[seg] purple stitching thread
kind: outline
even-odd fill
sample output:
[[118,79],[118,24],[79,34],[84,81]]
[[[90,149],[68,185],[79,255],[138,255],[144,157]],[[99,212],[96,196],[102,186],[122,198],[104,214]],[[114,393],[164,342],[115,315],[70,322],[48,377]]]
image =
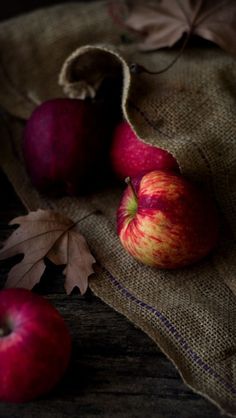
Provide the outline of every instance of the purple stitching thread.
[[193,351],[189,345],[179,333],[175,327],[164,315],[152,306],[147,304],[141,300],[137,298],[127,289],[106,269],[103,266],[102,268],[109,276],[109,278],[116,288],[118,288],[125,297],[133,301],[138,305],[145,308],[159,318],[160,320],[166,327],[172,335],[174,335],[180,344],[187,352],[190,356],[198,365],[212,376],[228,390],[234,395],[236,395],[236,388],[233,386],[223,378],[202,359],[197,353]]

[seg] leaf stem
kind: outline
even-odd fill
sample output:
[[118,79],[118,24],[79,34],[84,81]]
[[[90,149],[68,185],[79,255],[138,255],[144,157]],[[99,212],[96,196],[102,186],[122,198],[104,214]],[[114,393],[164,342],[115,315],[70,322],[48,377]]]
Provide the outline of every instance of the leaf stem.
[[176,63],[183,53],[189,40],[192,33],[192,30],[188,30],[190,31],[185,34],[185,38],[181,48],[178,53],[170,63],[165,67],[157,71],[152,71],[148,69],[140,64],[136,63],[132,63],[130,66],[130,72],[137,75],[142,73],[146,73],[150,75],[158,75],[163,73],[167,71]]
[[68,228],[71,229],[76,225],[87,218],[94,214],[101,214],[101,211],[99,209],[95,209],[95,210],[89,213],[83,217],[81,218],[77,221],[75,221],[71,227]]
[[101,211],[97,210],[94,210],[83,217],[72,223],[69,227],[62,231],[62,232],[56,239],[50,248],[44,256],[44,257],[48,257],[47,256],[52,249],[58,241],[62,238],[64,234],[68,232],[72,229],[78,224],[85,219],[89,217],[93,214],[99,213]]

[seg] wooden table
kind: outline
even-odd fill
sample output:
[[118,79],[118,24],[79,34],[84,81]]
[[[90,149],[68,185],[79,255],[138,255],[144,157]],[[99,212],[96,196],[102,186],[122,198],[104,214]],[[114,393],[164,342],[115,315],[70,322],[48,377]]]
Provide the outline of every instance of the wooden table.
[[[216,408],[203,398],[195,394],[184,385],[174,367],[160,351],[156,345],[140,330],[135,328],[130,322],[103,303],[89,291],[82,297],[77,293],[73,293],[70,297],[65,295],[63,287],[63,278],[58,269],[50,264],[41,282],[35,290],[48,298],[61,313],[67,322],[73,338],[73,351],[70,366],[64,378],[51,394],[43,399],[20,405],[0,404],[0,418],[90,418],[95,417],[118,418],[213,418],[222,417]],[[14,191],[4,175],[0,170],[1,205],[0,210],[0,242],[10,234],[10,229],[7,224],[10,219],[26,212]],[[10,261],[0,262],[0,287],[3,287],[7,272],[14,262]]]
[[[64,294],[63,283],[63,278],[58,269],[49,265],[41,282],[36,291],[46,296],[62,314],[67,322],[73,337],[73,351],[70,366],[64,378],[58,387],[47,397],[27,404],[15,405],[0,403],[0,418],[90,418],[94,417],[161,418],[212,418],[223,417],[216,408],[203,398],[195,394],[184,385],[174,367],[160,351],[156,345],[141,331],[133,326],[130,322],[100,301],[89,291],[82,298],[77,292],[68,297]],[[9,235],[10,230],[7,224],[10,219],[26,212],[4,174],[0,170],[0,188],[1,194],[0,217],[0,243]],[[17,1],[9,0],[1,5],[0,20],[40,6],[58,3],[64,0],[31,0]],[[4,286],[7,272],[12,265],[12,261],[0,262],[0,287]]]

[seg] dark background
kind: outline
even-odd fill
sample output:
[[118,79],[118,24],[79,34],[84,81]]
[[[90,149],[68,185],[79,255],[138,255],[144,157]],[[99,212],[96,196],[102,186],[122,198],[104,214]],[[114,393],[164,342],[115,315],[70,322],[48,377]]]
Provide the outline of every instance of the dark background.
[[[69,7],[70,1],[62,0],[9,0],[0,3],[0,20],[4,20],[20,14],[26,12],[39,8],[40,8],[61,3],[68,3],[68,7]],[[83,2],[88,2],[92,0],[90,0],[86,0]],[[77,0],[77,2],[78,2],[82,0]],[[95,0],[98,1],[100,0]]]
[[[218,418],[223,417],[213,405],[184,385],[176,369],[152,341],[140,330],[135,327],[125,318],[106,305],[88,291],[83,297],[73,293],[70,297],[70,304],[64,292],[62,275],[48,268],[38,288],[39,293],[46,294],[48,298],[61,313],[69,325],[73,338],[73,350],[71,364],[64,378],[54,392],[44,398],[30,403],[19,405],[0,404],[0,418],[83,418],[200,418]],[[24,208],[4,174],[0,171],[0,187],[2,199],[0,211],[0,242],[10,234],[7,225],[10,219],[25,213]],[[66,2],[70,8],[70,2],[63,0],[8,0],[0,5],[0,21],[35,9]],[[0,289],[5,282],[7,273],[11,266],[11,262],[0,262]]]

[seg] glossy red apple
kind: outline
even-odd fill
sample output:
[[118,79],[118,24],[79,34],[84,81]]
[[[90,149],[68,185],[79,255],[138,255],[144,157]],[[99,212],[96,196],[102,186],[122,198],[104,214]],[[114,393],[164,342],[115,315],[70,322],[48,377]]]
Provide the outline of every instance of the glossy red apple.
[[35,294],[26,289],[8,289],[0,291],[0,400],[8,402],[26,402],[49,392],[59,381],[67,368],[70,356],[71,348],[71,340],[68,329],[63,319],[57,310],[41,296]]
[[124,248],[134,257],[142,263],[160,268],[173,269],[189,265],[203,258],[215,247],[218,237],[218,221],[216,209],[210,197],[196,186],[180,176],[169,172],[153,171],[133,180],[124,193],[117,214],[117,231]]
[[114,132],[110,152],[110,156],[112,168],[117,177],[122,180],[128,177],[134,177],[147,172],[155,170],[168,170],[178,172],[179,168],[176,160],[171,154],[164,150],[155,146],[149,145],[140,140],[126,121],[122,121],[117,126]]
[[104,168],[108,159],[106,152],[108,152],[108,139],[110,133],[109,119],[106,121],[104,112],[101,106],[90,101],[72,99],[60,98],[47,101],[36,108],[27,122],[24,133],[23,152],[28,173],[34,186],[42,192],[55,195],[63,195],[65,194],[74,195],[81,192],[85,192],[103,177]]

